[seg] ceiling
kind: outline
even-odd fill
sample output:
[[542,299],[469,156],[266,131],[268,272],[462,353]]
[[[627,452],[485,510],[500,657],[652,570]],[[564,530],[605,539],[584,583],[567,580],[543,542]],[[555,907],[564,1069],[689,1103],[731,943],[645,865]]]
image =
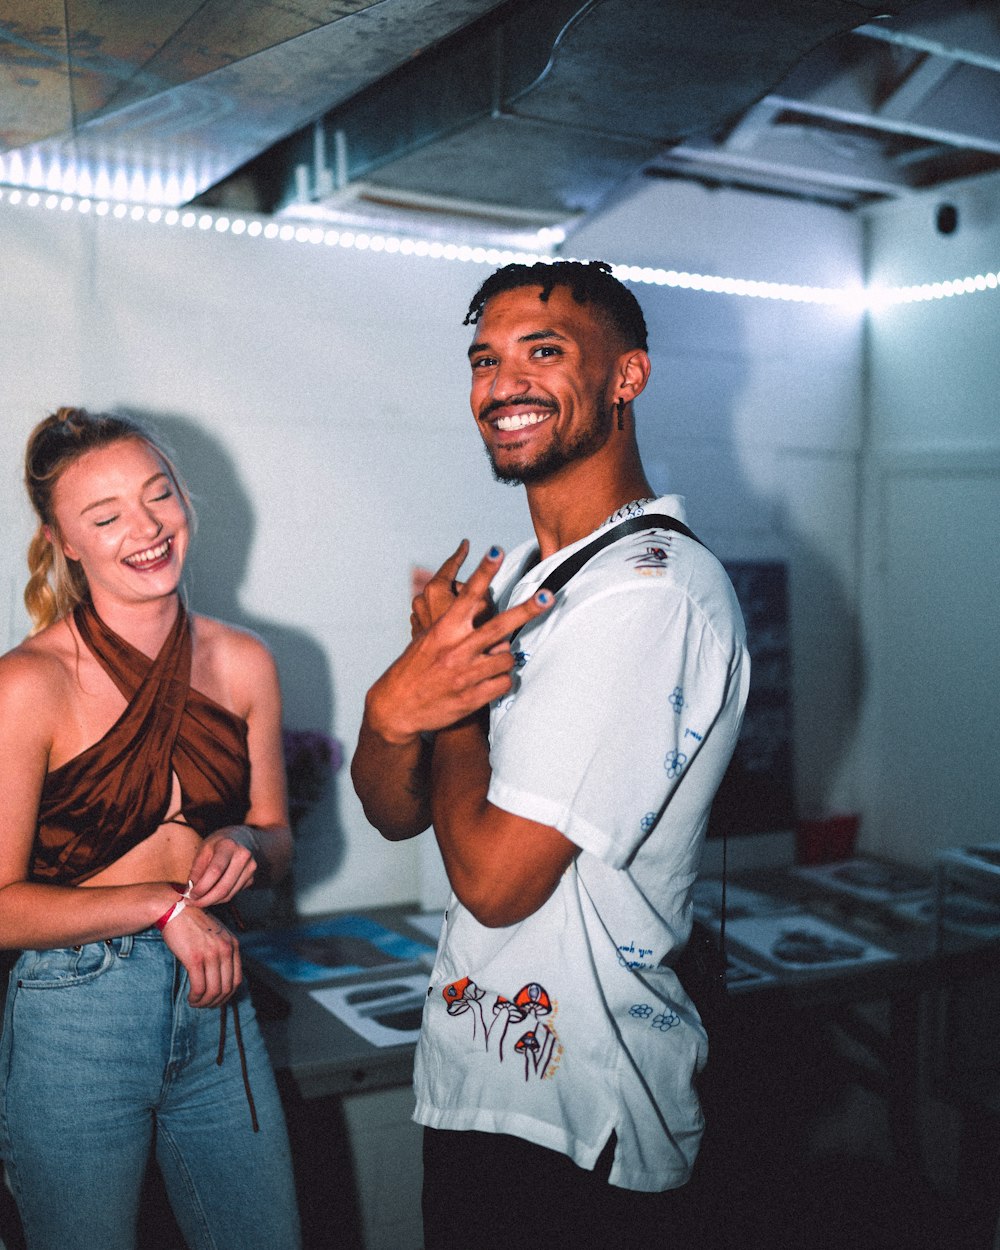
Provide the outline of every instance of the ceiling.
[[646,178],[687,179],[827,202],[851,209],[1000,168],[1000,0],[303,0],[0,0],[0,184],[175,206],[194,202],[232,209],[488,237],[547,228],[565,232]]

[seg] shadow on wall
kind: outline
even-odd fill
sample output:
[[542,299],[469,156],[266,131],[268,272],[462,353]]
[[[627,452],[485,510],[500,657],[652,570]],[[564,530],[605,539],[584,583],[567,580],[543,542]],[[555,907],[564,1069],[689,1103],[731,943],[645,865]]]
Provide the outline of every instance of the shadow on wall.
[[[784,392],[802,394],[801,378],[785,378],[783,370],[817,373],[821,362],[809,362],[808,331],[781,346],[778,360],[749,352],[741,302],[727,297],[655,288],[641,298],[648,321],[653,372],[650,385],[636,410],[642,455],[654,488],[687,496],[689,524],[723,560],[779,559],[787,563],[793,698],[792,730],[797,818],[826,815],[839,806],[843,777],[857,729],[866,675],[856,601],[843,571],[796,519],[796,492],[812,509],[823,508],[822,527],[852,543],[857,518],[844,518],[841,508],[855,509],[857,461],[851,450],[832,457],[822,448],[812,457],[794,436],[801,413],[790,407],[783,412]],[[759,396],[770,390],[761,429],[779,429],[779,445],[737,446],[733,428],[751,391]],[[764,387],[750,372],[763,369],[773,385]],[[767,680],[763,666],[759,664],[751,685]],[[743,797],[747,806],[753,806],[752,786]],[[824,482],[824,473],[841,473],[840,477]],[[777,339],[781,322],[770,331]]]
[[[281,679],[285,727],[333,733],[334,696],[328,660],[321,645],[304,631],[244,609],[240,597],[253,545],[256,519],[254,506],[224,445],[199,423],[182,416],[131,408],[127,413],[157,433],[176,457],[177,465],[191,492],[198,516],[197,534],[189,552],[185,577],[192,609],[255,632],[267,643],[275,658]],[[313,884],[303,880],[303,864],[320,865],[323,878],[334,877],[344,859],[345,837],[339,814],[338,788],[345,773],[332,776],[323,796],[301,823],[298,841],[309,840],[309,850],[304,854],[302,845],[296,847],[296,869],[299,885]]]

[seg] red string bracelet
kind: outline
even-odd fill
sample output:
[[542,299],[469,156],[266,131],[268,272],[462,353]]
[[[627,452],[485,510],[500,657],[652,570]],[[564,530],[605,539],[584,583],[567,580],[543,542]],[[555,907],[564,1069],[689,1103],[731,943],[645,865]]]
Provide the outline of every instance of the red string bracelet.
[[185,908],[186,904],[184,897],[185,888],[178,883],[170,883],[173,889],[183,896],[175,902],[171,906],[160,918],[154,922],[159,931],[163,931],[168,923]]

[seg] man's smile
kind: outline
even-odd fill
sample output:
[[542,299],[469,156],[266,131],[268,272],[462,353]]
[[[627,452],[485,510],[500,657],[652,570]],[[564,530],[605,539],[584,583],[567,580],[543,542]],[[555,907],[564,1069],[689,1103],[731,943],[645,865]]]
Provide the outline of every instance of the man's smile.
[[502,415],[491,419],[491,423],[500,431],[516,431],[542,423],[554,415],[550,409],[541,411],[531,411]]

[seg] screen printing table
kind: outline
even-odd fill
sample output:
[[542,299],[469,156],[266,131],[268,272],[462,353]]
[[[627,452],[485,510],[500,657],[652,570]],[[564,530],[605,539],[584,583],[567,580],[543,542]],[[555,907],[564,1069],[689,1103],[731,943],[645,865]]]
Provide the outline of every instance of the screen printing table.
[[[1000,943],[967,942],[964,949],[942,954],[926,892],[902,888],[865,898],[864,886],[880,875],[878,861],[861,861],[861,890],[843,890],[788,869],[741,874],[730,882],[727,928],[733,975],[725,1026],[714,1039],[714,1078],[703,1087],[707,1118],[717,1131],[706,1140],[707,1175],[716,1166],[727,1177],[757,1165],[779,1170],[795,1158],[797,1137],[808,1137],[808,1123],[848,1084],[860,1085],[883,1104],[895,1155],[922,1171],[926,1160],[919,1111],[935,1061],[942,997],[994,966]],[[298,1169],[303,1169],[305,1224],[330,1221],[330,1177],[351,1166],[350,1149],[333,1141],[347,1136],[342,1110],[353,1094],[406,1089],[412,1081],[413,1038],[377,1047],[320,1004],[311,991],[329,982],[290,983],[247,953],[264,1031],[286,1101]],[[405,982],[410,991],[408,1025],[418,1024],[420,998],[414,986],[428,987],[432,939],[409,922],[416,908],[394,907],[355,913],[424,946],[424,960],[395,968],[361,969],[337,978],[335,985],[363,990]],[[741,890],[779,900],[778,911],[747,909]],[[325,1194],[318,1211],[309,1209],[318,1187]],[[323,1233],[306,1245],[338,1244]],[[711,920],[711,898],[701,917]]]

